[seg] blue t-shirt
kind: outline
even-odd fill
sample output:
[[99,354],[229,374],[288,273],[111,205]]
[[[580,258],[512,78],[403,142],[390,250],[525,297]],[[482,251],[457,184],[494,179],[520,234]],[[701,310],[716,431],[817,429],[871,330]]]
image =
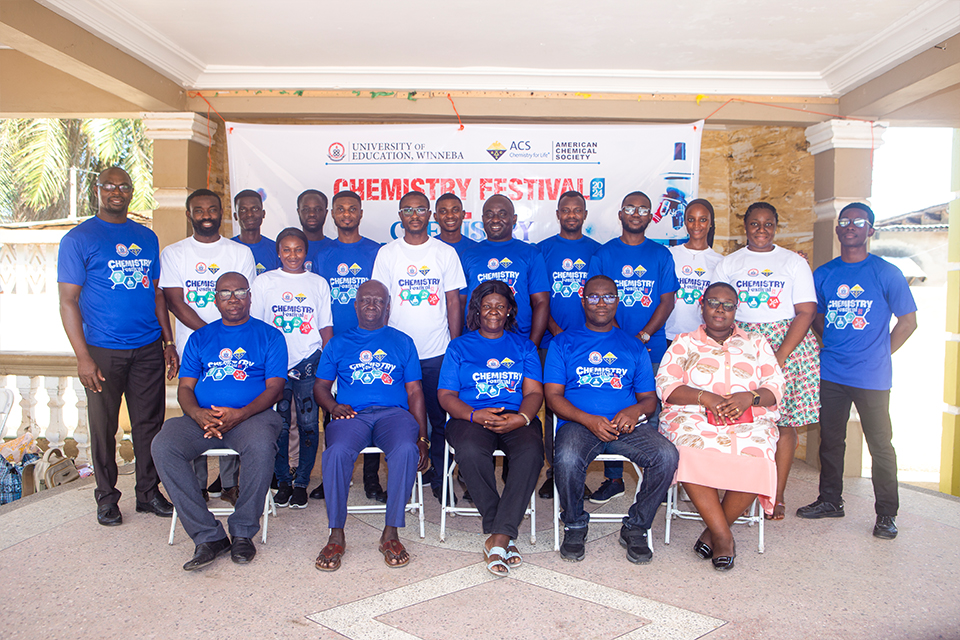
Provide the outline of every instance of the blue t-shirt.
[[160,276],[159,244],[157,237],[151,230],[131,220],[116,225],[93,216],[68,232],[61,240],[58,261],[58,282],[82,286],[79,301],[85,339],[88,345],[112,349],[133,349],[142,347],[159,339],[161,334],[156,314],[156,291],[153,284]]
[[406,383],[421,379],[420,363],[414,342],[409,336],[394,328],[386,326],[373,331],[368,331],[358,327],[336,336],[328,343],[322,354],[317,370],[317,378],[337,382],[337,402],[351,406],[356,413],[371,406],[399,407],[409,410]]
[[635,337],[615,327],[608,332],[594,332],[585,327],[563,332],[552,341],[546,359],[544,369],[544,384],[564,384],[564,395],[575,407],[592,415],[599,415],[611,420],[620,410],[637,403],[635,393],[655,391],[655,380],[650,358],[642,343]]
[[[600,247],[600,243],[586,236],[576,240],[565,239],[558,234],[537,244],[544,259],[551,287],[550,314],[563,331],[583,327],[585,322],[582,300],[583,287],[586,282],[590,259]],[[540,348],[547,349],[553,336],[548,329],[540,344]]]
[[262,236],[259,242],[255,244],[248,244],[241,241],[239,235],[230,239],[246,246],[253,252],[257,276],[265,272],[279,268],[281,267],[276,242],[266,237]]
[[357,243],[346,244],[335,239],[326,245],[320,258],[317,273],[327,280],[330,287],[333,319],[333,330],[335,335],[357,327],[358,323],[355,307],[356,294],[360,285],[370,279],[377,254],[381,245],[367,238],[362,238]]
[[463,260],[463,256],[465,252],[479,244],[478,242],[462,234],[460,241],[456,243],[445,242],[439,235],[437,239],[454,248],[462,264]]
[[334,240],[330,238],[325,237],[321,240],[317,241],[308,241],[307,253],[304,265],[305,270],[321,275],[320,271],[322,258],[320,257],[320,253],[326,250]]
[[438,388],[457,392],[461,400],[474,409],[501,407],[518,411],[522,402],[524,377],[538,381],[542,379],[540,362],[535,345],[525,336],[509,332],[496,339],[485,338],[477,330],[450,341],[441,367]]
[[838,257],[820,267],[813,273],[817,298],[817,312],[824,315],[823,346],[820,353],[821,379],[836,383],[872,390],[889,390],[892,385],[892,368],[890,334],[891,315],[902,316],[916,311],[917,307],[906,280],[899,268],[870,253],[865,261],[848,264]]
[[535,245],[511,238],[505,241],[497,242],[485,240],[464,252],[461,259],[467,283],[464,292],[467,297],[468,306],[473,290],[482,282],[495,279],[500,280],[509,285],[515,297],[518,308],[517,315],[517,333],[523,336],[529,337],[532,324],[532,309],[530,303],[530,294],[549,291],[546,269],[543,258]]
[[226,325],[220,320],[211,323],[194,332],[187,341],[180,369],[180,378],[194,378],[198,380],[194,390],[198,404],[205,409],[214,406],[241,408],[246,406],[265,390],[267,378],[280,378],[287,381],[287,349],[282,333],[264,322],[252,317],[240,325]]
[[[649,239],[637,246],[630,246],[615,238],[604,244],[591,258],[588,276],[605,275],[614,280],[618,288],[620,299],[616,316],[618,326],[631,336],[637,336],[650,320],[660,302],[660,295],[667,293],[674,294],[679,288],[673,257],[667,248]],[[659,363],[666,350],[666,338],[663,326],[652,335],[647,347],[652,362]]]

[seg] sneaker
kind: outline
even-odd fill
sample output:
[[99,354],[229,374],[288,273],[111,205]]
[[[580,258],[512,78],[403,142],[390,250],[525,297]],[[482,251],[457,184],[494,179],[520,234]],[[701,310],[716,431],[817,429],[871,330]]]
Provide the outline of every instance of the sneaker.
[[221,499],[235,507],[239,496],[239,491],[237,486],[233,487],[223,488],[221,494]]
[[287,507],[293,494],[293,490],[290,483],[280,481],[278,490],[274,497],[274,501],[277,507]]
[[616,497],[624,494],[624,483],[622,479],[606,479],[596,491],[591,494],[589,501],[594,504],[604,504]]
[[323,484],[321,483],[309,494],[309,498],[315,500],[322,500],[325,498],[324,493]]
[[622,526],[619,539],[620,545],[627,550],[627,558],[631,563],[638,564],[646,564],[652,561],[653,553],[649,546],[648,539],[646,530],[636,529],[629,529],[625,526]]
[[560,555],[564,560],[573,561],[581,561],[585,556],[585,541],[588,531],[588,527],[573,529],[564,527],[564,539],[560,549]]
[[876,522],[873,532],[873,536],[878,538],[891,540],[896,538],[898,534],[898,530],[896,525],[895,516],[883,515],[877,515]]
[[305,487],[293,487],[292,497],[289,500],[289,508],[294,509],[304,509],[307,507],[308,499],[307,492]]
[[220,497],[222,489],[221,477],[218,475],[214,482],[206,489],[210,497]]
[[814,502],[798,509],[796,513],[797,517],[806,519],[837,518],[844,517],[843,500],[838,504],[823,501],[819,499]]

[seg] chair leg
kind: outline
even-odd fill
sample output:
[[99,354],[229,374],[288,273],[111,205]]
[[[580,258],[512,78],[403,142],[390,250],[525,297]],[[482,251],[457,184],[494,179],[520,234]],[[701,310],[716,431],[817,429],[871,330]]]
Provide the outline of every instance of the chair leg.
[[[446,506],[447,502],[448,487],[449,455],[449,444],[445,442],[443,473],[441,479],[441,521],[439,538],[441,542],[445,541],[445,532],[447,512]],[[448,489],[451,493],[453,489],[452,482]]]
[[553,514],[554,536],[554,551],[560,551],[559,520],[559,511],[560,513],[556,482],[554,478],[553,485],[554,483],[553,500]]
[[531,526],[530,541],[531,545],[536,545],[536,497],[536,487],[531,495],[530,506],[530,518]]
[[665,537],[664,541],[668,546],[670,543],[670,539],[672,516],[677,496],[677,484],[673,484],[668,490],[667,495],[667,502],[665,518]]
[[265,497],[264,509],[262,518],[263,522],[261,540],[264,545],[266,543],[268,530],[269,520],[271,513],[272,495],[269,488]]
[[176,507],[173,508],[172,519],[169,534],[168,540],[168,544],[172,545],[174,540],[175,530],[178,518]]

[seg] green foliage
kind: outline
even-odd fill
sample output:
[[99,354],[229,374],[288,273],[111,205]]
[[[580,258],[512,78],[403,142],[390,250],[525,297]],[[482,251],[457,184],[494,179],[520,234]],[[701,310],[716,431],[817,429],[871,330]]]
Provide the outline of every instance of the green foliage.
[[112,166],[119,166],[128,172],[134,184],[134,197],[130,208],[134,211],[147,211],[156,207],[152,194],[152,142],[145,136],[142,121],[127,119],[0,119],[0,222],[52,220],[66,218],[70,210],[69,168],[77,167],[78,217],[94,215],[97,206],[95,184],[97,175],[103,170]]

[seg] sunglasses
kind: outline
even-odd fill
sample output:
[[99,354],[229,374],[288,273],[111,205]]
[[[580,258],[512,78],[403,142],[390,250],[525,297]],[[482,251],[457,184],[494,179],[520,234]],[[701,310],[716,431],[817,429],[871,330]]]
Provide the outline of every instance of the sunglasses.
[[237,298],[238,300],[242,300],[246,299],[250,292],[249,287],[244,289],[230,290],[220,290],[216,291],[217,297],[222,301],[226,301],[233,297]]
[[838,221],[838,226],[842,228],[848,227],[851,224],[858,228],[863,228],[868,226],[872,226],[869,221],[863,218],[857,218],[853,219],[849,218],[840,218]]
[[595,305],[599,303],[601,299],[607,304],[614,304],[619,300],[618,295],[614,294],[591,294],[584,297],[588,304]]
[[715,310],[722,306],[724,311],[729,312],[734,311],[738,305],[734,302],[727,302],[712,298],[703,300],[707,307],[712,310]]

